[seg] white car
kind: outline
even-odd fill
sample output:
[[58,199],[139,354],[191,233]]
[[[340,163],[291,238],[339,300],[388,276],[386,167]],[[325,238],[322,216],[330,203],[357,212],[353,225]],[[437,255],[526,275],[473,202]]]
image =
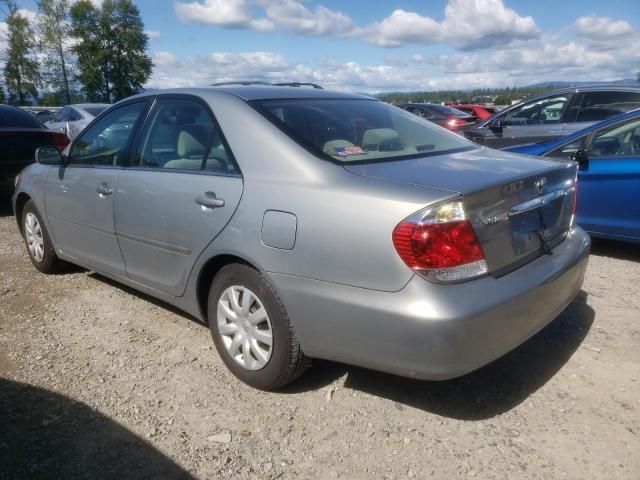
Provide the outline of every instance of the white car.
[[99,114],[111,105],[108,104],[90,103],[88,104],[81,104],[67,105],[58,112],[53,119],[45,123],[48,129],[67,133],[71,140],[81,131]]

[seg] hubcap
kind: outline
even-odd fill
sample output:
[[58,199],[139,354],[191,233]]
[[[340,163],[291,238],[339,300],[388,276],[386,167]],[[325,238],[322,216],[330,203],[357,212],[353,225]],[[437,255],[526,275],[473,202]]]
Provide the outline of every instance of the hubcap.
[[27,213],[25,220],[25,234],[28,247],[31,257],[37,262],[42,262],[44,258],[44,240],[42,230],[37,217],[32,213]]
[[240,365],[249,370],[259,370],[265,367],[271,356],[273,348],[273,335],[271,323],[267,312],[259,298],[248,288],[234,285],[226,289],[222,294],[218,303],[217,312],[217,320],[218,330],[224,345],[231,357]]

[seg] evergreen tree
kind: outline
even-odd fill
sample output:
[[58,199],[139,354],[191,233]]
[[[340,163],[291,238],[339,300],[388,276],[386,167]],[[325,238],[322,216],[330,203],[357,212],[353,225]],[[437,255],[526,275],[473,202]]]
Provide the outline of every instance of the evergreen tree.
[[70,35],[69,14],[69,5],[68,0],[38,0],[39,17],[38,22],[38,30],[40,34],[40,43],[39,48],[43,55],[43,80],[51,89],[53,93],[60,97],[62,101],[68,104],[72,102],[72,89],[74,74],[73,70],[72,53],[69,46]]
[[6,20],[8,33],[7,37],[8,45],[6,52],[6,63],[4,69],[5,82],[10,102],[25,106],[31,98],[37,98],[37,87],[39,83],[39,71],[34,52],[35,46],[35,35],[30,26],[27,18],[19,14],[16,4],[13,0],[7,0],[6,3],[9,9],[9,14]]
[[86,96],[92,101],[115,101],[140,92],[144,84],[151,77],[152,63],[147,53],[148,39],[145,33],[139,10],[131,0],[104,0],[101,7],[97,7],[88,0],[80,0],[71,7],[72,34],[79,42],[73,47],[78,59],[79,78],[83,84]]

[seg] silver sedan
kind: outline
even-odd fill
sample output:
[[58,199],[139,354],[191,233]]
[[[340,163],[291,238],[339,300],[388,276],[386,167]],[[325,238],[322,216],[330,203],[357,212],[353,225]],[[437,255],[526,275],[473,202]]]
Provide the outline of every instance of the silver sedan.
[[66,133],[70,139],[75,138],[78,134],[85,127],[98,115],[111,105],[108,104],[94,103],[92,104],[80,104],[68,105],[63,108],[50,120],[44,124],[49,129]]
[[409,113],[369,97],[312,89],[288,87],[224,87],[154,92],[126,99],[101,114],[62,153],[50,147],[38,150],[38,161],[20,174],[12,204],[33,265],[45,274],[61,270],[69,261],[172,304],[209,325],[216,348],[228,368],[241,380],[260,389],[276,389],[299,377],[313,358],[329,359],[421,379],[444,379],[462,375],[503,355],[544,327],[570,303],[582,286],[590,245],[589,238],[573,221],[576,191],[576,166],[571,163],[547,161],[485,149]]

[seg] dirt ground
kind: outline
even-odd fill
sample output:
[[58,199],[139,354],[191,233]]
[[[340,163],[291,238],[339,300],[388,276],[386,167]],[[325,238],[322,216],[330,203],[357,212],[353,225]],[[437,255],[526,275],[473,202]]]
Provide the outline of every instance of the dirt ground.
[[168,306],[80,268],[62,275],[44,276],[31,266],[6,200],[0,204],[0,479],[54,478],[344,479],[640,479],[640,247],[612,242],[595,242],[583,291],[567,310],[535,337],[493,364],[462,378],[445,382],[421,382],[317,360],[303,378],[279,393],[258,392],[242,384],[229,374],[215,352],[208,328]]

